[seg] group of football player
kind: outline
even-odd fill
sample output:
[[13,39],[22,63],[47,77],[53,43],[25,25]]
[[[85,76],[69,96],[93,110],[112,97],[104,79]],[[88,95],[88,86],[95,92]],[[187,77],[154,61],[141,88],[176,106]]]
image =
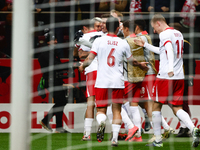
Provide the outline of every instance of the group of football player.
[[[168,26],[164,17],[160,14],[154,15],[151,21],[151,25],[155,33],[159,34],[160,42],[158,47],[153,46],[150,37],[145,29],[146,25],[144,19],[124,20],[122,14],[114,10],[107,14],[103,14],[100,18],[96,17],[92,19],[82,20],[81,29],[75,35],[75,40],[74,57],[78,57],[84,61],[80,61],[79,71],[85,73],[86,77],[86,86],[87,108],[85,113],[83,141],[91,140],[91,131],[95,113],[94,108],[97,110],[96,119],[98,123],[97,139],[100,143],[104,138],[107,117],[112,125],[111,142],[111,146],[118,146],[118,138],[122,122],[123,120],[128,133],[124,141],[135,142],[143,142],[141,132],[143,132],[141,118],[138,105],[141,107],[145,117],[145,131],[149,131],[152,127],[154,131],[154,135],[146,146],[163,147],[163,141],[168,138],[175,131],[167,123],[161,113],[162,105],[167,103],[172,109],[174,113],[185,127],[189,129],[193,139],[192,146],[197,147],[199,143],[200,130],[194,126],[187,112],[182,109],[184,85],[183,54],[183,37],[181,32],[173,28]],[[154,52],[160,56],[159,73],[155,67],[155,61]],[[164,135],[161,134],[161,124],[164,129]]]

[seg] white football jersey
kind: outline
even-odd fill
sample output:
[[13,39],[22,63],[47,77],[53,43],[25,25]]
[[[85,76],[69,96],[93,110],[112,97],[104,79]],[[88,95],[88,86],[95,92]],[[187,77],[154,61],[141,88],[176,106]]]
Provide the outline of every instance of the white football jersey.
[[130,48],[128,44],[125,40],[123,40],[115,35],[106,34],[108,35],[104,36],[103,36],[95,40],[92,47],[91,52],[95,54],[98,60],[97,78],[96,81],[95,87],[100,88],[124,88],[124,84],[123,67],[123,57],[130,58],[132,55],[130,51]]
[[[95,58],[89,66],[85,68],[85,75],[90,72],[97,70],[97,58]],[[90,38],[96,35],[100,35],[104,34],[101,32],[97,32],[96,30],[92,30],[88,32],[89,33],[84,34],[82,38],[83,38],[88,41],[90,40]],[[92,49],[84,45],[81,45],[79,49],[79,50],[88,51],[88,52]]]
[[[159,34],[160,41],[159,45],[160,55],[160,60],[159,71],[157,75],[158,78],[171,79],[184,79],[183,64],[182,53],[183,55],[183,42],[184,42],[182,33],[175,29],[170,27],[171,28],[168,28]],[[167,56],[167,51],[165,47],[165,44],[169,42],[171,42],[173,49],[174,56],[173,69],[174,75],[173,77],[169,77],[168,74],[169,62]]]

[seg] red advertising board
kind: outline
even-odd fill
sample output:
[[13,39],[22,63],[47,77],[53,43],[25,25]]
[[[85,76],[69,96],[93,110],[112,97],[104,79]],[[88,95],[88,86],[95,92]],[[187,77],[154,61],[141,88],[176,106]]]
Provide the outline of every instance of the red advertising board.
[[[0,103],[10,103],[11,101],[11,95],[10,97],[11,89],[11,78],[12,70],[11,73],[4,74],[3,71],[1,69],[0,74],[0,75],[4,75],[4,78],[0,77]],[[194,80],[194,86],[190,87],[189,90],[189,103],[195,105],[200,105],[200,62],[198,59],[196,62],[197,66],[196,67],[196,72]],[[48,91],[45,99],[43,99],[39,96],[37,96],[37,89],[38,84],[42,76],[39,63],[37,59],[33,59],[33,68],[34,72],[33,79],[33,93],[36,93],[33,95],[36,95],[35,97],[33,97],[32,103],[48,103]],[[75,69],[75,77],[73,78],[64,79],[64,81],[66,84],[71,83],[77,83],[77,86],[79,81],[85,81],[85,76],[82,72],[80,78],[79,80],[79,78],[77,69]],[[1,60],[0,58],[0,67],[4,69],[3,70],[9,70],[9,69],[11,66],[11,59],[6,58],[2,58]],[[159,63],[160,62],[156,61],[156,67],[158,70]],[[69,60],[67,59],[62,59],[62,62],[66,62]]]

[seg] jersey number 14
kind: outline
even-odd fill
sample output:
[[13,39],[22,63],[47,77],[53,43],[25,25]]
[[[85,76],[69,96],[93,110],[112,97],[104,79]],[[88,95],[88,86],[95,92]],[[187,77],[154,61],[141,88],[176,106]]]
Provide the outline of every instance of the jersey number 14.
[[183,40],[181,40],[181,46],[180,48],[179,40],[176,41],[177,49],[177,58],[180,58],[179,54],[180,55],[181,52],[181,57],[183,57]]

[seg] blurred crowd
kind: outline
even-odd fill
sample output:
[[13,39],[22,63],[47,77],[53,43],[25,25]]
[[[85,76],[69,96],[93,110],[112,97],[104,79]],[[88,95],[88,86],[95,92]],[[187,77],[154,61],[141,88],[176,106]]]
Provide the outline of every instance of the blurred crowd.
[[[75,22],[69,24],[69,21],[77,21],[96,17],[100,17],[102,14],[110,12],[111,10],[115,10],[121,12],[124,18],[128,18],[132,19],[142,17],[148,23],[152,13],[155,12],[164,12],[165,17],[168,23],[173,22],[179,22],[184,28],[183,33],[188,33],[192,31],[199,32],[200,28],[200,24],[199,20],[200,16],[194,13],[200,11],[200,0],[156,0],[152,1],[148,0],[95,0],[93,4],[89,2],[91,1],[85,0],[33,0],[34,10],[34,26],[39,28],[34,35],[34,48],[38,48],[42,46],[45,41],[45,30],[51,30],[55,34],[58,44],[61,44],[58,51],[61,58],[69,58],[69,54],[70,46],[69,41],[73,40],[74,34],[79,28]],[[12,14],[13,0],[0,0],[0,51],[8,55],[8,56],[12,56],[11,52],[12,34]],[[199,42],[200,38],[196,37],[194,41],[195,49],[193,50],[197,53],[200,46]],[[147,25],[148,28],[146,29],[149,33],[153,33],[151,30],[150,32]],[[176,12],[170,14],[166,12]],[[37,52],[34,57],[38,57]],[[53,23],[55,26],[51,27]],[[155,39],[154,42],[158,42]]]

